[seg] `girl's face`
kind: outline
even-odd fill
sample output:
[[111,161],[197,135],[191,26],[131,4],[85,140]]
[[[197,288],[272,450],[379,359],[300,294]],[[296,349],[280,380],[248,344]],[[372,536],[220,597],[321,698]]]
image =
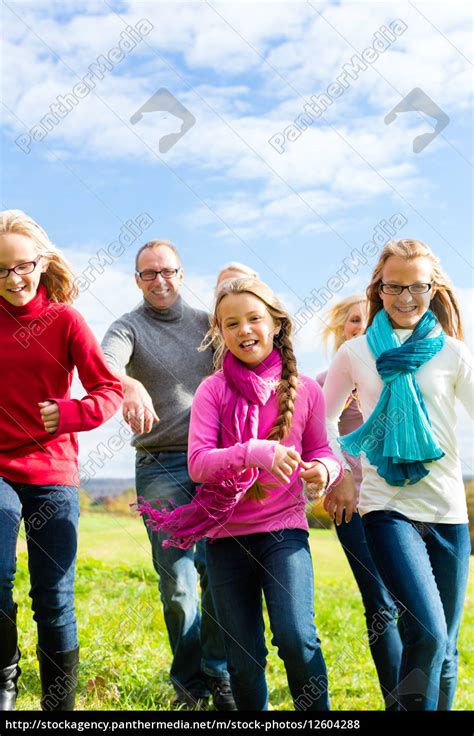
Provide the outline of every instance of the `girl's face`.
[[343,330],[344,339],[348,340],[360,335],[364,332],[366,324],[366,306],[365,302],[353,304],[347,315]]
[[[48,267],[48,260],[42,256],[31,273],[20,275],[12,271],[4,278],[0,278],[0,296],[13,305],[18,306],[23,306],[29,303],[36,295],[41,275]],[[36,260],[39,254],[32,240],[24,235],[14,233],[0,234],[0,268],[10,268]]]
[[279,332],[279,327],[261,300],[250,293],[227,294],[220,302],[218,313],[222,338],[226,346],[235,357],[250,368],[255,367],[268,357],[273,349],[273,337]]
[[[435,292],[435,286],[425,293],[416,295],[412,294],[406,288],[400,295],[388,295],[379,290],[380,296],[394,328],[414,329],[419,321],[428,309]],[[382,273],[382,283],[405,286],[432,282],[432,266],[430,260],[424,256],[409,259],[399,256],[390,256],[385,263]]]

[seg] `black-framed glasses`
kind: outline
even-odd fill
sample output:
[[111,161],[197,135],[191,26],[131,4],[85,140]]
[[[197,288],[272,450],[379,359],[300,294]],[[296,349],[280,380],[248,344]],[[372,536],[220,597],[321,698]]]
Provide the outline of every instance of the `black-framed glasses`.
[[401,295],[406,288],[411,295],[419,295],[427,293],[432,288],[432,283],[417,283],[406,286],[399,285],[395,284],[385,283],[381,283],[379,288],[384,294],[389,295]]
[[12,268],[0,268],[0,279],[7,278],[11,271],[20,276],[25,275],[33,272],[41,259],[43,255],[39,255],[35,260],[18,264],[18,265]]
[[159,274],[165,279],[169,280],[173,278],[178,274],[181,269],[181,267],[178,268],[166,268],[159,271],[153,270],[145,270],[141,272],[136,272],[140,279],[144,281],[152,281],[156,279]]

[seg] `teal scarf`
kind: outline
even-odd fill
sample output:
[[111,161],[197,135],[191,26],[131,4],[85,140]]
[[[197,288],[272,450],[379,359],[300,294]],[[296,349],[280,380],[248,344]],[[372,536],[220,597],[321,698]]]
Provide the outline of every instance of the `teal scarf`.
[[433,435],[426,407],[415,377],[415,372],[443,348],[445,341],[444,332],[433,338],[427,337],[438,322],[430,309],[421,318],[411,336],[401,345],[393,329],[386,311],[382,309],[376,315],[366,334],[368,344],[376,359],[377,370],[385,385],[375,409],[365,423],[355,431],[338,439],[346,454],[358,456],[363,451],[380,476],[393,486],[413,485],[429,473],[423,464],[442,458],[444,454]]

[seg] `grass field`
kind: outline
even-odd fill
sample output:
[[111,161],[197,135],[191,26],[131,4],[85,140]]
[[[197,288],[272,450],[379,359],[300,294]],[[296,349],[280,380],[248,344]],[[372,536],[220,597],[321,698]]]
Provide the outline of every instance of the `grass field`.
[[[157,589],[156,578],[150,559],[148,540],[141,520],[132,516],[115,516],[102,513],[87,513],[80,517],[80,544],[76,584],[76,598],[81,650],[81,666],[77,708],[84,710],[169,710],[173,691],[167,676],[170,660],[170,653]],[[383,705],[366,638],[362,604],[348,565],[333,530],[311,530],[311,541],[316,583],[316,621],[329,673],[332,710],[381,710]],[[20,538],[16,593],[18,603],[23,673],[20,680],[19,709],[38,709],[40,689],[35,652],[36,632],[30,608],[25,542]],[[459,680],[455,709],[470,711],[473,707],[474,638],[473,579],[472,573],[459,643],[460,655]],[[267,670],[271,704],[275,710],[291,710],[292,706],[283,665],[267,636],[267,644],[270,651]]]

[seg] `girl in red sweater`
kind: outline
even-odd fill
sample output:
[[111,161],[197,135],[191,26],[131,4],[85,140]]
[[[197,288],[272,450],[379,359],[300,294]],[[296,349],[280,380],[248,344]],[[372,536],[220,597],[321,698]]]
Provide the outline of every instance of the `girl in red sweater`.
[[[16,545],[20,522],[23,517],[27,542],[32,604],[38,632],[38,655],[42,688],[42,710],[72,710],[74,706],[79,653],[74,605],[74,582],[79,511],[78,490],[79,485],[77,432],[97,428],[115,413],[122,400],[121,384],[108,369],[98,344],[80,314],[69,305],[78,294],[73,275],[67,262],[38,224],[20,210],[6,210],[0,217],[0,459],[0,710],[13,710],[15,706],[20,654],[17,644],[16,609],[12,596],[16,565]],[[74,367],[87,393],[82,399],[70,399]]]

